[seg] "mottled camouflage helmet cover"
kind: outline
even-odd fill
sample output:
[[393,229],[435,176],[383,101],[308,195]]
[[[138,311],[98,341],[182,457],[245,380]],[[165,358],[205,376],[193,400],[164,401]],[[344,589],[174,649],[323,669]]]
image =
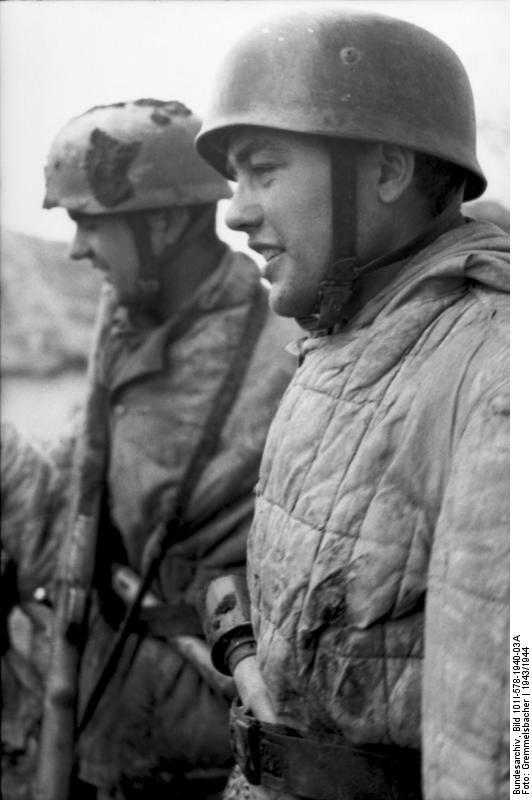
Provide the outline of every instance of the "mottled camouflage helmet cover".
[[45,169],[46,184],[45,209],[60,206],[72,212],[88,214],[103,214],[210,203],[232,195],[228,183],[195,153],[194,141],[202,121],[180,102],[143,99],[95,107],[69,121],[60,131],[53,142]]
[[199,153],[223,174],[227,174],[225,155],[228,131],[235,126],[258,126],[300,133],[397,144],[462,166],[467,172],[465,200],[481,196],[486,186],[486,180],[476,158],[476,125],[473,96],[465,69],[453,50],[438,38],[420,27],[392,17],[354,12],[326,10],[319,12],[303,12],[280,18],[253,28],[231,51],[219,71],[210,108],[196,142]]

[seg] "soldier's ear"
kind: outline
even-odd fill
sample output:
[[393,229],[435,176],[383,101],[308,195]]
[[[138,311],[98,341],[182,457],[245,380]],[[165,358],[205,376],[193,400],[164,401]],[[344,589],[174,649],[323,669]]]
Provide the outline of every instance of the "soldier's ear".
[[410,149],[398,146],[385,144],[379,146],[380,173],[377,188],[378,195],[382,203],[390,204],[398,201],[413,183],[415,164],[415,153]]
[[189,222],[190,216],[186,207],[174,207],[154,210],[149,215],[149,220],[153,250],[157,253],[162,252],[169,246],[177,243]]

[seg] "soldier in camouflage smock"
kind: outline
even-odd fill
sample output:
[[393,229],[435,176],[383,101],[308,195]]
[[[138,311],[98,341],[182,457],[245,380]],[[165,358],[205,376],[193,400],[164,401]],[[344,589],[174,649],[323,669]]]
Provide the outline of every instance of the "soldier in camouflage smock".
[[[216,202],[231,195],[228,183],[197,156],[192,145],[201,123],[182,103],[142,100],[94,108],[69,122],[54,139],[46,168],[46,207],[63,206],[77,225],[70,257],[90,260],[104,275],[112,322],[94,363],[97,383],[107,395],[107,414],[101,420],[106,463],[99,554],[89,636],[81,665],[80,710],[84,707],[125,610],[113,589],[111,564],[120,563],[141,575],[147,557],[152,532],[173,514],[188,465],[198,447],[215,443],[192,491],[186,520],[189,533],[167,552],[151,588],[162,608],[143,610],[138,634],[129,639],[125,652],[77,746],[77,791],[100,797],[211,797],[222,789],[232,761],[228,735],[228,703],[169,642],[176,635],[202,636],[195,602],[207,580],[229,569],[245,570],[246,537],[252,519],[253,491],[268,426],[293,369],[293,358],[283,350],[296,328],[279,322],[268,309],[267,292],[254,261],[222,244],[215,232]],[[12,495],[9,505],[17,519],[4,538],[4,547],[17,584],[27,594],[52,583],[58,545],[64,533],[64,507],[68,502],[70,438],[64,445],[60,460],[34,449],[33,481],[45,475],[54,487],[53,505],[46,489],[33,498]],[[16,460],[4,465],[11,488],[17,485]],[[28,448],[13,435],[13,455]],[[219,407],[225,409],[214,430],[208,432]]]

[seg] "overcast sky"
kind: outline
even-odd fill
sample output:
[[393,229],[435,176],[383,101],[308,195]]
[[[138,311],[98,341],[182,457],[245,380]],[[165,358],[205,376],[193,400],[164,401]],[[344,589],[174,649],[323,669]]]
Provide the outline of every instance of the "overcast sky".
[[[1,86],[2,222],[5,227],[52,238],[69,238],[73,229],[62,210],[46,212],[40,208],[44,191],[43,168],[50,142],[64,122],[94,105],[142,97],[181,100],[200,114],[206,110],[211,84],[219,62],[236,37],[256,21],[294,7],[321,5],[325,3],[248,0],[197,0],[191,2],[68,0],[14,0],[0,3]],[[476,101],[479,130],[479,159],[490,181],[487,196],[509,204],[508,157],[508,84],[509,80],[508,3],[503,0],[377,0],[345,0],[339,3],[330,1],[324,4],[379,11],[413,21],[436,33],[454,48],[463,61],[470,76]]]

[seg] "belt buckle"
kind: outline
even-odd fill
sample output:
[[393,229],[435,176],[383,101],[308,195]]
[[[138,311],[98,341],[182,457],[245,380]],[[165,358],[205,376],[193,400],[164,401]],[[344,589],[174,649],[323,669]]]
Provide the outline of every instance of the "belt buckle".
[[261,775],[260,742],[260,724],[258,720],[244,713],[241,709],[233,707],[231,715],[230,729],[231,733],[231,744],[235,758],[243,773],[250,784],[259,786]]

